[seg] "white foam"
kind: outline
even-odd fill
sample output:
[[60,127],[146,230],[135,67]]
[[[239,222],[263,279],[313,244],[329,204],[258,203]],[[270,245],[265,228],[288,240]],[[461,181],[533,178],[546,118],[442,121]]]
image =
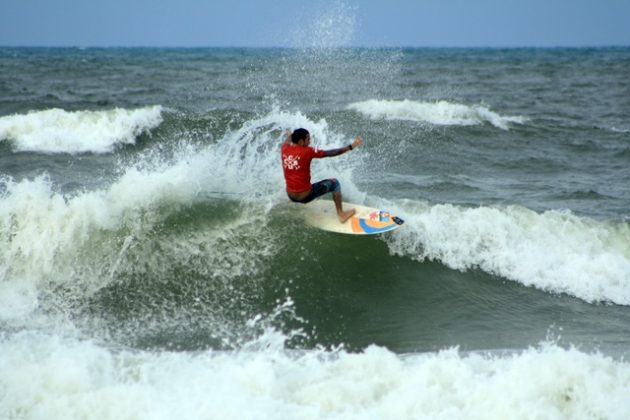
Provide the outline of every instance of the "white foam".
[[475,105],[471,106],[444,101],[428,102],[421,102],[409,100],[398,101],[394,100],[382,100],[372,99],[350,104],[348,108],[361,113],[373,119],[381,119],[414,121],[438,125],[449,125],[462,126],[479,125],[485,123],[489,123],[498,128],[508,130],[510,123],[524,124],[526,118],[518,116],[502,116],[481,105]]
[[[151,265],[157,275],[166,263],[155,257],[155,251],[151,248],[153,228],[183,205],[191,205],[200,199],[196,181],[185,177],[195,168],[181,164],[155,171],[143,171],[130,167],[117,182],[107,189],[83,193],[73,197],[65,197],[55,192],[51,183],[46,177],[7,184],[7,192],[0,202],[0,282],[3,286],[0,290],[0,319],[18,319],[37,308],[38,295],[62,285],[81,295],[88,295],[107,285],[114,272],[129,269],[137,258]],[[243,213],[242,218],[224,224],[218,232],[196,232],[186,237],[164,238],[162,247],[173,252],[172,258],[189,258],[192,252],[206,252],[204,263],[218,271],[222,261],[220,248],[211,246],[214,241],[220,242],[222,235],[246,231],[238,225],[245,223],[252,224],[266,214],[255,210]],[[241,252],[251,256],[269,252],[270,240],[261,235],[261,243],[254,249],[232,249],[232,255],[237,256]],[[247,270],[253,268],[246,263],[222,268],[233,270]],[[243,261],[257,260],[243,257]]]
[[273,346],[260,346],[258,351],[179,353],[115,350],[102,347],[92,342],[25,332],[0,338],[0,418],[90,419],[253,418],[354,419],[446,419],[595,418],[622,419],[630,417],[630,364],[595,353],[590,354],[548,343],[509,355],[463,354],[454,349],[432,353],[398,356],[383,348],[372,346],[360,353],[313,351],[290,353]]
[[162,121],[162,109],[159,105],[131,110],[117,108],[112,110],[102,111],[78,111],[72,112],[59,109],[53,109],[42,111],[34,111],[27,114],[0,117],[0,140],[9,140],[16,151],[27,151],[49,153],[83,153],[87,152],[100,153],[110,152],[119,144],[134,144],[137,136],[158,126]]
[[517,206],[502,208],[484,207],[466,208],[450,205],[432,205],[415,201],[402,201],[392,205],[406,221],[405,228],[386,238],[393,253],[412,257],[421,261],[425,259],[438,260],[454,269],[462,270],[477,268],[529,286],[556,293],[566,293],[589,302],[604,301],[630,306],[630,225],[626,222],[602,222],[574,215],[569,212],[550,211],[539,213]]
[[614,132],[619,133],[630,133],[630,129],[623,128],[619,128],[614,126],[611,126],[609,129]]

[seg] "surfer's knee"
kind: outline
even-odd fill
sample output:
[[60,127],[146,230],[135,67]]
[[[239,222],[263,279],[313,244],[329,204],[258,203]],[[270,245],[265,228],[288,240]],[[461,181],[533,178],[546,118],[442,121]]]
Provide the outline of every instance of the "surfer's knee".
[[330,184],[330,188],[328,189],[332,192],[337,192],[337,193],[341,192],[341,187],[339,181],[335,178],[331,178],[330,180],[329,178]]

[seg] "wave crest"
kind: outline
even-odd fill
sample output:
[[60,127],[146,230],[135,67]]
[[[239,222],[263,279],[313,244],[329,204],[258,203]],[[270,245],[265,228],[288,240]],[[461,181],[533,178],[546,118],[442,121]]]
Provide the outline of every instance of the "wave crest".
[[627,241],[630,234],[630,224],[622,222],[601,222],[574,215],[569,212],[551,211],[540,213],[518,206],[503,208],[480,207],[476,208],[463,208],[451,205],[430,205],[405,199],[399,212],[406,220],[406,227],[388,238],[390,249],[394,254],[405,255],[418,260],[438,260],[453,269],[462,270],[478,268],[486,272],[519,282],[524,285],[555,293],[564,293],[591,302],[605,301],[623,305],[630,305],[630,246]]
[[0,140],[10,140],[15,150],[20,151],[51,153],[109,153],[119,144],[134,144],[137,136],[154,128],[162,123],[162,106],[153,106],[131,110],[117,108],[112,110],[98,111],[67,111],[60,109],[53,109],[42,111],[35,111],[25,114],[0,117]]
[[453,103],[443,100],[435,102],[422,102],[407,100],[398,101],[394,100],[380,100],[373,99],[365,101],[353,103],[347,107],[374,119],[403,120],[421,122],[436,125],[444,125],[467,126],[487,123],[504,130],[508,130],[510,123],[523,124],[527,118],[520,116],[502,116],[481,105],[470,106],[462,104]]

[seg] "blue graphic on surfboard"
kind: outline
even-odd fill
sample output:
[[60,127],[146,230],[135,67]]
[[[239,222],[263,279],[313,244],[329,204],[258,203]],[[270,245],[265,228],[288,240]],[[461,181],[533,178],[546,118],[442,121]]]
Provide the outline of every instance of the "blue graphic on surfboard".
[[311,226],[328,231],[347,234],[362,235],[378,234],[390,231],[399,228],[405,221],[387,211],[350,203],[343,203],[344,209],[354,208],[357,213],[344,223],[340,223],[338,219],[333,201],[323,200],[317,200],[304,206],[304,213],[306,221]]

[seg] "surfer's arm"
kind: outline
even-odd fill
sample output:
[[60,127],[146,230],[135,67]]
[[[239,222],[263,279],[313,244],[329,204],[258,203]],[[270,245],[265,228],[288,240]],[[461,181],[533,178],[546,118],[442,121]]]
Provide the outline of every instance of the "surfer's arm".
[[333,149],[328,150],[324,151],[324,157],[331,157],[340,155],[352,150],[360,145],[362,142],[361,137],[357,136],[352,144],[341,148]]
[[340,155],[345,153],[351,150],[351,146],[345,146],[345,147],[335,149],[325,150],[324,152],[324,156],[322,157],[332,157]]
[[286,144],[290,143],[291,142],[292,130],[290,129],[286,129],[286,138],[284,142]]

